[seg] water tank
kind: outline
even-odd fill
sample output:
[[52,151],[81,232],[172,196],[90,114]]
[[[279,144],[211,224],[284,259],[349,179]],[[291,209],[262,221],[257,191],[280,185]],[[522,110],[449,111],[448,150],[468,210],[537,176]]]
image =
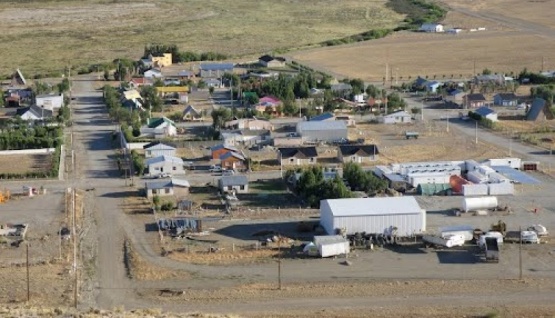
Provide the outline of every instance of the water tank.
[[462,209],[464,212],[486,209],[490,209],[494,208],[498,206],[498,202],[497,197],[489,196],[487,197],[486,197],[463,198]]

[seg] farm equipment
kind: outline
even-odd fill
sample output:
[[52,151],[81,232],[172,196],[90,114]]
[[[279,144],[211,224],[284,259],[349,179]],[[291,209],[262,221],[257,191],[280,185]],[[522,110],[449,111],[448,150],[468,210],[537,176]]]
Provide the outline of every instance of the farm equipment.
[[499,220],[497,224],[492,224],[491,227],[491,231],[498,232],[500,232],[504,237],[507,229],[506,225],[503,221]]

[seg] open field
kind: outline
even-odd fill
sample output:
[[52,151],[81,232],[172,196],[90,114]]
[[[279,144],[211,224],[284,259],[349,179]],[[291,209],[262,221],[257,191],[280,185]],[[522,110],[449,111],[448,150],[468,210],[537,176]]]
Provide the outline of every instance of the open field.
[[[543,57],[550,56],[555,49],[555,41],[516,31],[482,31],[484,32],[465,33],[457,35],[413,33],[409,32],[397,33],[386,38],[346,46],[314,49],[291,54],[294,59],[317,69],[323,69],[339,76],[362,78],[367,81],[382,81],[386,70],[386,64],[389,64],[389,75],[402,82],[419,76],[440,79],[445,79],[467,77],[486,68],[496,72],[519,72],[526,67],[533,72],[541,70]],[[544,69],[555,69],[555,60],[544,60]]]
[[0,2],[0,27],[3,31],[0,37],[0,49],[3,53],[5,63],[0,64],[0,68],[7,72],[18,66],[27,74],[50,70],[61,70],[69,64],[80,65],[95,62],[106,62],[122,56],[136,58],[141,55],[145,44],[154,43],[177,44],[182,50],[201,51],[214,51],[232,55],[258,54],[286,47],[296,47],[366,31],[375,28],[394,27],[403,17],[386,8],[384,2],[349,0],[338,2],[322,0],[295,2],[293,6],[291,1],[227,1],[221,0],[209,1],[178,1],[166,0],[125,2],[101,0],[85,1],[34,1],[22,3]]
[[47,172],[50,170],[51,166],[52,155],[48,154],[20,154],[18,155],[0,155],[0,173],[8,173],[21,174],[31,172]]

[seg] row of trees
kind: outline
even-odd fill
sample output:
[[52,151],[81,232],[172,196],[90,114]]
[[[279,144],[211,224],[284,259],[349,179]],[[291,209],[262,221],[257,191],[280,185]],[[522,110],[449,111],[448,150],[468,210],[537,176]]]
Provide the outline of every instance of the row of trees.
[[530,90],[531,96],[534,97],[545,99],[550,107],[553,106],[554,102],[555,92],[555,84],[547,84],[545,85],[541,85],[536,87],[532,87]]
[[155,45],[145,45],[143,57],[146,58],[150,55],[156,56],[160,56],[164,53],[172,53],[172,63],[188,62],[195,61],[210,61],[223,60],[228,59],[228,56],[224,54],[213,52],[205,52],[199,53],[188,51],[180,52],[179,48],[175,45],[153,44]]
[[5,124],[0,130],[0,150],[36,149],[45,148],[54,148],[60,146],[63,141],[63,133],[62,128],[58,127],[43,126],[37,125],[30,127],[27,122],[24,121],[19,118],[16,118]]
[[372,195],[385,190],[388,183],[375,176],[372,172],[364,171],[360,165],[355,163],[346,163],[343,168],[343,178],[342,180],[337,173],[336,178],[324,180],[324,171],[322,167],[318,166],[313,166],[303,170],[299,170],[295,171],[291,170],[286,173],[287,180],[296,173],[302,173],[296,185],[296,192],[305,199],[308,204],[312,207],[319,207],[320,201],[326,199],[349,198],[353,197],[352,191],[362,191]]

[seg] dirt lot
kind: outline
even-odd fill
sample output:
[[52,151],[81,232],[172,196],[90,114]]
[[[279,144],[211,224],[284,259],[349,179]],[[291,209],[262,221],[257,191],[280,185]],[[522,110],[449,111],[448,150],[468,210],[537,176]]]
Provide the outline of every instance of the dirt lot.
[[[303,45],[362,32],[374,28],[394,26],[403,18],[385,7],[384,3],[349,0],[340,3],[321,0],[308,2],[299,2],[292,6],[288,1],[258,1],[254,4],[249,1],[210,1],[179,2],[167,0],[128,2],[110,2],[98,0],[84,2],[73,0],[60,2],[35,0],[19,4],[14,8],[13,3],[5,2],[0,5],[0,26],[3,31],[0,48],[8,62],[0,65],[7,72],[18,65],[27,74],[53,69],[61,70],[69,64],[81,65],[93,62],[111,61],[118,57],[139,58],[146,43],[177,44],[182,50],[203,51],[213,51],[233,55],[269,53],[277,48]],[[26,50],[30,47],[40,47],[40,50]],[[274,32],[279,25],[280,32]],[[257,32],[244,32],[251,29]]]
[[50,170],[51,166],[52,155],[46,154],[40,154],[26,155],[23,154],[19,155],[0,155],[0,173],[16,173],[39,172],[46,172]]

